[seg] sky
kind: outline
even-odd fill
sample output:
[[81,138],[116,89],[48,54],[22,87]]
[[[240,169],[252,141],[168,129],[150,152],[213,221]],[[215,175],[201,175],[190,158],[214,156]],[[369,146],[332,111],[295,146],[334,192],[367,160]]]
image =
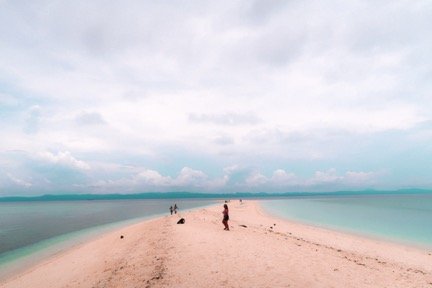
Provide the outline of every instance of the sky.
[[215,1],[0,1],[0,196],[14,196],[71,193],[125,193],[183,191],[210,193],[229,192],[255,192],[328,191],[377,189],[432,188],[432,11],[432,2],[428,0],[410,1],[387,0],[373,1],[306,0],[302,1],[257,0]]

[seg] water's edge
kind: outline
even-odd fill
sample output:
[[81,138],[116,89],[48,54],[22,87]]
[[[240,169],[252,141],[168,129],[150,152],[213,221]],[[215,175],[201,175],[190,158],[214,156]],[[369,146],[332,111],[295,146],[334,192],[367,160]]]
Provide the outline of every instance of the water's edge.
[[[49,238],[30,245],[0,254],[0,283],[16,276],[24,272],[32,267],[57,255],[65,252],[75,247],[114,231],[145,221],[151,220],[166,216],[168,213],[159,213],[150,215],[95,226]],[[216,201],[212,203],[190,208],[188,208],[183,211],[194,211],[215,205]]]
[[370,231],[358,230],[349,227],[337,225],[333,225],[329,223],[322,223],[311,221],[306,220],[298,217],[292,217],[288,215],[282,213],[276,210],[271,208],[266,202],[270,201],[266,199],[267,200],[261,200],[257,202],[261,210],[267,215],[281,220],[308,226],[312,227],[316,227],[321,229],[334,231],[339,233],[351,235],[357,237],[366,238],[375,241],[385,242],[394,244],[401,245],[419,250],[426,251],[432,251],[432,243],[419,242],[414,240],[401,237],[391,237],[387,235],[380,233],[374,233]]

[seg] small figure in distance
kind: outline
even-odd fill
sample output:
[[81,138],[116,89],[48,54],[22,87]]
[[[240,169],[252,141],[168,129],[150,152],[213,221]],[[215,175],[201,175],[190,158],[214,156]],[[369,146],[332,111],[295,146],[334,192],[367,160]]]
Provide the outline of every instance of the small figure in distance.
[[169,209],[170,211],[171,216],[173,213],[173,207],[171,205]]
[[225,227],[224,230],[229,231],[229,227],[228,223],[229,217],[229,212],[227,204],[224,204],[224,209],[222,213],[223,213],[223,219],[222,223],[223,223]]
[[176,204],[174,204],[174,213],[177,214],[177,210],[178,208]]

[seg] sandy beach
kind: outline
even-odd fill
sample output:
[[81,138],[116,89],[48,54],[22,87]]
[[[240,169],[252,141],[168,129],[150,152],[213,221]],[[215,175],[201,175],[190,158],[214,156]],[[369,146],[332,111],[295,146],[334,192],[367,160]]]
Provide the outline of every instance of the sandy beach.
[[[222,204],[215,206],[150,220],[111,232],[58,254],[19,274],[0,282],[2,288],[21,287],[44,288],[55,287],[277,287],[432,287],[432,251],[367,238],[278,219],[265,214],[255,201],[247,201],[242,204],[234,200],[230,204],[230,231],[224,231],[222,223]],[[187,221],[184,225],[175,224],[181,216]]]

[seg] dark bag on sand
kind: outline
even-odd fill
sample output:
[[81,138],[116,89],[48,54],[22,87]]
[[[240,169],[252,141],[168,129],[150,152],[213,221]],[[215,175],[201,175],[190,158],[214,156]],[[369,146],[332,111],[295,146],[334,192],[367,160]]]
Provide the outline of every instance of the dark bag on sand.
[[183,218],[182,218],[176,223],[179,224],[184,224],[185,223],[185,219]]

